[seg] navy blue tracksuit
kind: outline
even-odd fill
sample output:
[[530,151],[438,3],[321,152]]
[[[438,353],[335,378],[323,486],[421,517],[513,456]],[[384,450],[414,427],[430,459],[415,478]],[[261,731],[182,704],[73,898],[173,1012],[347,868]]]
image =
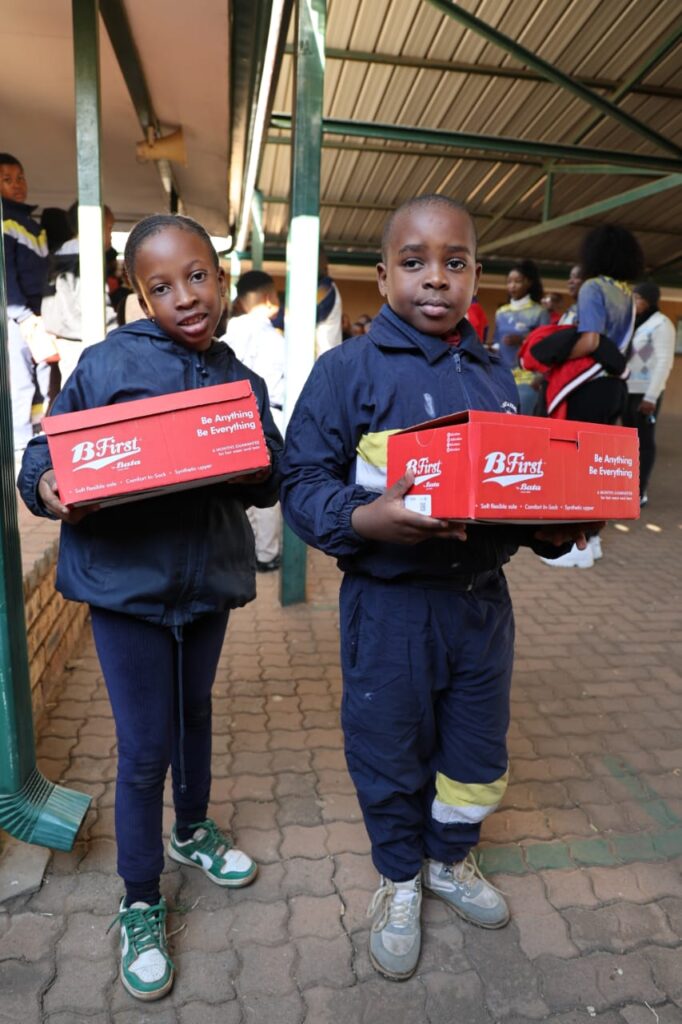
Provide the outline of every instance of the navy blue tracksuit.
[[368,541],[356,534],[350,522],[355,507],[374,501],[385,485],[387,435],[426,419],[469,408],[516,413],[519,399],[511,373],[481,345],[467,320],[460,323],[461,343],[455,348],[415,330],[385,305],[365,338],[350,340],[319,358],[303,390],[289,425],[282,465],[282,510],[290,526],[307,542],[336,557],[345,575],[341,590],[341,655],[344,683],[342,712],[347,762],[358,792],[377,870],[395,882],[411,878],[419,871],[424,856],[450,863],[461,860],[478,840],[481,820],[497,806],[507,785],[506,743],[513,650],[513,615],[502,567],[522,543],[545,555],[562,552],[534,540],[532,527],[470,525],[467,541],[432,540],[409,546]]

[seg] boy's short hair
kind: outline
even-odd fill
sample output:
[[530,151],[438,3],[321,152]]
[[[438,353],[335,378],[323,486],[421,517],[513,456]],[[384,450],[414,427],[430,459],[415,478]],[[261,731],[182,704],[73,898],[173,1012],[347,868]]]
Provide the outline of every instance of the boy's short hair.
[[466,214],[471,222],[475,240],[477,245],[478,241],[476,227],[471,213],[465,204],[448,196],[438,193],[430,193],[409,198],[402,203],[390,214],[385,223],[382,234],[381,247],[382,260],[385,260],[388,243],[395,219],[403,212],[418,207],[436,205],[441,205]]
[[252,270],[241,275],[237,282],[236,289],[237,297],[241,299],[247,295],[252,293],[269,294],[276,290],[273,278],[266,272],[259,270]]
[[0,165],[15,165],[23,168],[21,161],[11,154],[4,152],[6,153],[0,153]]

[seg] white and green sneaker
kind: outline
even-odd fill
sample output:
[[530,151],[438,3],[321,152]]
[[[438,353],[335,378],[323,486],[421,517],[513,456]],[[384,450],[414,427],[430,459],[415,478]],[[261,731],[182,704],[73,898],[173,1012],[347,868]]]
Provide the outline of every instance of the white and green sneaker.
[[199,868],[215,884],[226,887],[237,888],[249,885],[256,877],[258,870],[257,864],[245,853],[235,848],[230,836],[220,830],[212,819],[208,819],[191,826],[195,831],[192,838],[183,842],[179,840],[173,827],[167,849],[169,857],[180,863]]
[[406,980],[415,972],[421,947],[421,933],[420,916],[422,896],[420,874],[411,880],[397,883],[382,877],[380,886],[373,896],[367,914],[373,918],[370,934],[369,953],[372,964],[379,973],[392,980]]
[[510,912],[503,895],[483,877],[473,852],[470,852],[465,859],[454,864],[447,864],[433,860],[426,860],[422,873],[424,886],[427,891],[442,900],[462,918],[480,927],[491,929],[503,928],[510,919]]
[[117,916],[112,923],[120,922],[121,960],[120,974],[123,985],[132,996],[140,1000],[149,1001],[160,999],[170,991],[174,983],[175,969],[167,951],[166,928],[166,902],[162,897],[158,904],[151,906],[144,902],[136,902],[127,908],[122,900]]

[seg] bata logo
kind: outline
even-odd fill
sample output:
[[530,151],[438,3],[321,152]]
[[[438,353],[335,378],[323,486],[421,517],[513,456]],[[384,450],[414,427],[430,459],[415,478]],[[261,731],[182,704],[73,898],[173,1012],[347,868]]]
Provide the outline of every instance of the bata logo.
[[521,482],[541,478],[544,474],[544,460],[527,460],[523,452],[506,452],[494,451],[486,454],[483,472],[483,483],[494,482],[504,487]]
[[436,462],[431,462],[423,456],[422,458],[409,460],[406,465],[406,469],[412,471],[415,475],[414,485],[419,485],[442,474],[442,464],[440,460]]
[[87,440],[80,442],[72,448],[72,462],[76,471],[84,469],[93,469],[98,470],[121,459],[140,453],[141,448],[136,437],[125,441],[116,441],[114,437],[106,437],[93,441]]

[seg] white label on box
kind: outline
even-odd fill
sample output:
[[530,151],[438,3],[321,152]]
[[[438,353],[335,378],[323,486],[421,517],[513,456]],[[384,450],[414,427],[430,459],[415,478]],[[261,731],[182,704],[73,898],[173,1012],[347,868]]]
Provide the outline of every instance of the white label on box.
[[431,495],[407,495],[404,499],[404,504],[406,509],[422,515],[431,516]]

